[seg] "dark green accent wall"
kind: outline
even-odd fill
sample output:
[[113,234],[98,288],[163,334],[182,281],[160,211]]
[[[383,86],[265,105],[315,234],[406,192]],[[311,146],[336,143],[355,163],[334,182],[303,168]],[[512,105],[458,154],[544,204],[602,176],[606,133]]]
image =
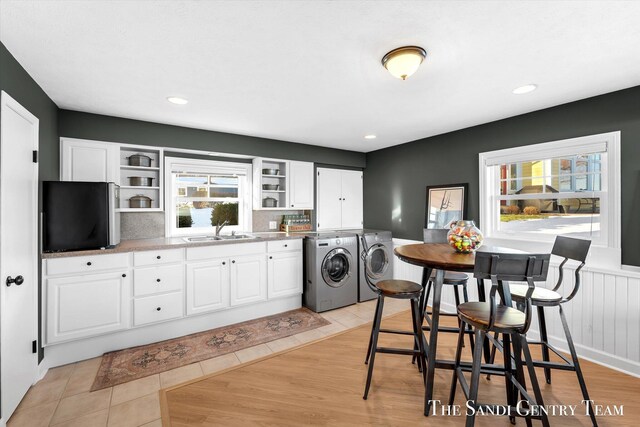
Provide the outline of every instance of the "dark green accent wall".
[[366,227],[392,230],[394,237],[421,240],[425,211],[426,185],[469,182],[469,215],[471,219],[479,219],[478,180],[479,171],[478,153],[494,150],[621,130],[621,146],[622,260],[623,264],[640,266],[640,86],[631,88],[485,124],[367,153],[364,177],[364,221]]
[[[58,107],[22,67],[6,48],[4,44],[0,43],[0,90],[4,91],[39,119],[39,181],[49,180],[58,178],[57,170],[59,162]],[[41,308],[38,312],[38,321],[39,335],[41,336],[40,326],[41,322]],[[41,285],[39,282],[38,301],[39,307],[41,307]],[[43,349],[39,348],[39,362],[44,357]],[[38,263],[39,275],[40,277],[40,263]]]
[[59,132],[61,137],[67,137],[124,143],[199,150],[215,152],[242,154],[260,157],[267,157],[306,161],[361,168],[365,166],[365,153],[348,151],[262,138],[182,127],[80,112],[65,110],[59,110]]

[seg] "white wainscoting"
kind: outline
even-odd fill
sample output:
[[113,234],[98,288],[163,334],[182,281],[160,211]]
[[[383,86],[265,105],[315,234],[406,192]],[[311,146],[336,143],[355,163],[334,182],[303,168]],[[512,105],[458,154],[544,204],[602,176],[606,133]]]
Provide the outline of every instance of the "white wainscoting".
[[[565,312],[579,357],[640,377],[640,274],[634,271],[590,268],[588,264],[582,269],[582,282],[580,290],[574,299],[564,305]],[[550,341],[560,349],[567,351],[566,342],[557,309],[546,308],[548,334]],[[422,269],[401,261],[394,256],[394,278],[420,282],[422,275]],[[442,296],[442,309],[452,312],[455,310],[453,291],[445,287]],[[562,293],[567,296],[572,289],[574,278],[573,269],[569,266],[565,271]],[[552,262],[545,288],[553,288],[558,276],[557,263]],[[539,336],[537,318],[535,312],[529,335],[535,340]],[[473,279],[469,287],[469,299],[477,300],[477,288]],[[394,238],[394,246],[422,242]]]

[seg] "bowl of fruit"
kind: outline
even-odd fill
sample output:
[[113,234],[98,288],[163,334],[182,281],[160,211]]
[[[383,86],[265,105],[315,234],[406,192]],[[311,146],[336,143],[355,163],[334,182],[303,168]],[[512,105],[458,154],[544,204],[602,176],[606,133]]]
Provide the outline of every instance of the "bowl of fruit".
[[474,221],[466,220],[460,220],[451,224],[451,228],[447,235],[448,243],[453,247],[456,252],[468,254],[473,252],[482,246],[483,242],[483,234],[475,225]]

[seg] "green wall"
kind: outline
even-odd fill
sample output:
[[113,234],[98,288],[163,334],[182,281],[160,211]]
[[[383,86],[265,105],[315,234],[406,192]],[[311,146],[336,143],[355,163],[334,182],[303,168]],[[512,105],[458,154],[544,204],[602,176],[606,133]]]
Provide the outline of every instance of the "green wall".
[[365,153],[334,149],[304,144],[196,129],[80,112],[65,110],[59,110],[59,132],[60,136],[113,142],[171,147],[228,153],[306,161],[361,168],[365,166]]
[[[48,180],[59,178],[57,171],[59,162],[58,107],[28,74],[6,48],[4,44],[0,43],[0,90],[4,91],[39,119],[39,181]],[[38,323],[39,335],[41,335],[40,327],[41,323],[41,283],[38,279]],[[39,360],[43,359],[43,348],[39,349]],[[38,271],[40,276],[40,263],[38,263]]]
[[621,144],[622,260],[623,264],[640,266],[640,86],[631,88],[473,127],[367,153],[364,177],[364,221],[366,227],[392,230],[394,237],[421,240],[425,211],[426,185],[469,182],[469,218],[478,220],[479,216],[478,183],[478,153],[512,147],[621,130]]

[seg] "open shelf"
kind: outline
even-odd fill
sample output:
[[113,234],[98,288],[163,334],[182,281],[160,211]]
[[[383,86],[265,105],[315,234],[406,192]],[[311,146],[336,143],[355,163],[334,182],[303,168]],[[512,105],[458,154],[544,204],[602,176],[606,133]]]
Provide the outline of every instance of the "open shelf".
[[286,178],[286,175],[262,175],[263,178]]
[[[120,212],[158,212],[163,210],[163,188],[162,159],[163,149],[146,146],[127,145],[123,144],[120,148]],[[152,200],[151,204],[151,208],[133,208],[129,207],[129,199],[137,195],[143,195],[148,197]],[[151,166],[137,166],[129,165],[129,157],[138,154],[144,155],[151,158]],[[153,178],[153,182],[154,186],[138,186],[128,185],[130,182],[129,177],[136,177]]]

